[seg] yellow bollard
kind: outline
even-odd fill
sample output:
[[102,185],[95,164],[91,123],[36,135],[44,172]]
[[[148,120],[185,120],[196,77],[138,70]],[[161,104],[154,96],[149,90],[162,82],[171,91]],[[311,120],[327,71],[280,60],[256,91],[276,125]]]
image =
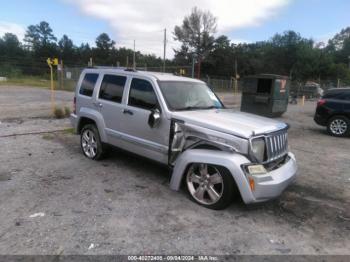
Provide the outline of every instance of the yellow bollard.
[[50,80],[51,84],[50,82],[51,96],[51,106],[52,112],[54,115],[55,107],[55,97],[54,88],[53,73],[53,69],[52,64],[54,64],[54,60],[53,62],[49,57],[47,60],[47,63],[50,69],[50,73],[51,75]]

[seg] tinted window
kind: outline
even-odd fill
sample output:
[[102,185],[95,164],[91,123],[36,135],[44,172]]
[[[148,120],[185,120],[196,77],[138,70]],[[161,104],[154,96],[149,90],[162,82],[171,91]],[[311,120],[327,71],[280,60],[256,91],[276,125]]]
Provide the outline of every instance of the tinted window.
[[345,100],[350,101],[350,91],[347,91],[345,94]]
[[150,110],[153,109],[157,108],[157,100],[156,95],[150,82],[144,80],[138,79],[133,79],[130,87],[129,100],[128,104],[131,106],[137,107]]
[[326,92],[326,93],[323,97],[323,98],[330,99],[334,99],[345,100],[346,93],[344,91],[340,91],[341,90],[337,91],[330,91]]
[[85,75],[81,85],[79,93],[82,95],[89,96],[91,97],[93,93],[94,88],[98,77],[98,74],[95,74],[89,73]]
[[110,75],[105,75],[102,82],[100,91],[99,98],[119,103],[121,103],[125,84],[126,82],[126,77],[122,76]]

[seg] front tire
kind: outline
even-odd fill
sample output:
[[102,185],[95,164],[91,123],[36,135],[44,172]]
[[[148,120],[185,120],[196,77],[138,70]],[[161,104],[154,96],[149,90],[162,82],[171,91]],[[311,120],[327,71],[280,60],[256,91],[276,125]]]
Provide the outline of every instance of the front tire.
[[228,170],[224,168],[219,166],[202,163],[194,163],[189,166],[186,175],[186,186],[190,196],[192,200],[201,205],[205,207],[210,209],[219,210],[224,209],[229,206],[232,201],[235,191],[235,185],[232,177]]
[[98,130],[96,126],[92,124],[87,124],[89,125],[84,126],[81,132],[80,142],[82,151],[85,156],[90,159],[94,160],[98,160],[102,159],[105,155],[106,151],[101,141],[100,136]]
[[343,116],[334,116],[328,121],[327,128],[328,133],[333,136],[340,137],[344,137],[350,134],[350,122],[348,118]]

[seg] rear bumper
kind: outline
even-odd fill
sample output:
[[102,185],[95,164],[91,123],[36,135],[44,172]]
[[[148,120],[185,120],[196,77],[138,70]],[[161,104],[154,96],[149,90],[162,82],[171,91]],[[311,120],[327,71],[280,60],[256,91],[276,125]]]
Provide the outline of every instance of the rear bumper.
[[281,167],[266,174],[262,175],[247,175],[254,180],[255,188],[251,191],[254,198],[250,201],[245,203],[250,203],[261,202],[275,198],[281,195],[281,193],[285,190],[288,185],[294,181],[297,173],[297,166],[296,162],[295,157],[292,153],[289,153],[289,158],[287,162]]
[[316,113],[314,117],[314,120],[318,125],[325,126],[327,125],[327,119],[326,117]]
[[77,115],[72,113],[70,116],[70,120],[71,124],[75,131],[75,133],[77,133],[78,127],[78,119]]

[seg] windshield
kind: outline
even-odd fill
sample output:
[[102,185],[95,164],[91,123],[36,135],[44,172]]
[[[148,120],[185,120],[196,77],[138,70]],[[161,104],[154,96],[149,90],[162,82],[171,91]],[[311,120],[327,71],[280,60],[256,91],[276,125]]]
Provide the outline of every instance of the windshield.
[[159,85],[162,93],[170,110],[174,111],[189,110],[207,109],[218,108],[224,108],[221,102],[213,92],[206,84],[202,83],[191,82],[169,81],[159,81]]

